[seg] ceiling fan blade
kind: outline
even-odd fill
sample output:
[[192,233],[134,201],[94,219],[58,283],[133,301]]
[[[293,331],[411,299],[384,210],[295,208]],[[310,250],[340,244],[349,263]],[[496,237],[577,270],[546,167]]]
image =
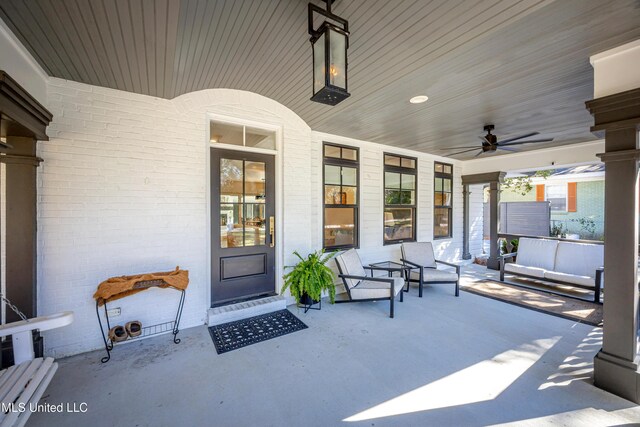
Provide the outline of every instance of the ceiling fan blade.
[[480,155],[484,153],[485,152],[481,150],[474,156],[472,157],[476,158],[474,157],[479,157]]
[[0,148],[10,149],[14,147],[11,144],[0,141]]
[[529,143],[548,142],[553,141],[553,137],[548,139],[540,139],[534,140],[522,141],[512,142],[507,144],[501,143],[503,142],[498,143],[498,146],[507,146],[525,144]]
[[498,145],[497,148],[498,149],[513,152],[518,152],[520,151],[512,148],[508,148],[503,146]]
[[489,140],[487,140],[486,136],[480,136],[479,139],[480,139],[484,142],[483,143],[491,144]]
[[456,147],[452,147],[440,148],[436,150],[442,151],[456,149],[465,149],[478,148],[478,146],[460,146]]
[[497,141],[500,143],[506,143],[517,140],[540,134],[538,133],[540,132],[533,132],[531,133],[530,133],[502,140]]
[[473,147],[475,148],[465,150],[458,152],[452,153],[445,155],[448,157],[464,153],[471,151],[478,150],[480,149],[477,147]]

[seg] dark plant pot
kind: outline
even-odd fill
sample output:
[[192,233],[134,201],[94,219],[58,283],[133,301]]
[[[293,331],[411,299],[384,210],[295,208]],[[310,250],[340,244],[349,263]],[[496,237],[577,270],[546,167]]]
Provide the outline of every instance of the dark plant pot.
[[310,306],[316,304],[320,302],[319,300],[315,300],[310,297],[307,293],[303,293],[305,294],[301,295],[299,304],[302,305],[306,306]]

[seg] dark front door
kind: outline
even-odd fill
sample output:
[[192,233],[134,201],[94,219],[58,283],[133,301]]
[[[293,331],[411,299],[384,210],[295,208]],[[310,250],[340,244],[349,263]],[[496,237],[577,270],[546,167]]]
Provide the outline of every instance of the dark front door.
[[219,305],[275,292],[275,160],[273,155],[269,155],[229,150],[211,149],[211,185],[212,257],[211,261],[212,305]]

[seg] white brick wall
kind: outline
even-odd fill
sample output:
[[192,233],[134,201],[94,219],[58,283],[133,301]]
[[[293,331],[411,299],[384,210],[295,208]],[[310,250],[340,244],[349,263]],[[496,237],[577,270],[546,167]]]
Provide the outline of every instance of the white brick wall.
[[[209,277],[207,199],[208,113],[282,126],[283,131],[284,265],[295,263],[291,253],[295,250],[305,253],[322,246],[321,145],[323,139],[361,147],[361,253],[364,262],[399,258],[399,245],[382,246],[382,151],[391,151],[419,157],[418,240],[432,240],[433,156],[314,132],[294,113],[274,101],[252,93],[222,89],[215,89],[186,94],[171,101],[51,78],[48,84],[48,107],[55,116],[48,130],[50,141],[39,144],[39,155],[46,160],[39,169],[38,239],[39,243],[38,304],[41,315],[73,309],[77,317],[73,326],[46,333],[46,352],[57,357],[102,347],[92,296],[98,283],[111,276],[171,269],[178,265],[190,271],[190,282],[182,322],[182,328],[203,324],[209,302]],[[153,289],[111,304],[122,308],[122,316],[113,320],[117,325],[136,318],[147,324],[171,319],[178,301],[178,292]],[[459,165],[454,161],[455,178],[454,201],[454,238],[436,242],[437,255],[452,260],[460,258],[462,243],[462,200]]]

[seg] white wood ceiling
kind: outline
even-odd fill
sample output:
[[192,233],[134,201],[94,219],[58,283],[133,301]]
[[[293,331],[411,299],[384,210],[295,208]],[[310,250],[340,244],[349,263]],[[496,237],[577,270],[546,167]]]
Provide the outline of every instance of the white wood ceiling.
[[[0,15],[49,75],[81,82],[166,98],[206,88],[232,88],[255,92],[273,99],[294,110],[315,130],[439,154],[447,153],[447,147],[478,144],[483,125],[493,123],[500,138],[538,130],[542,137],[555,137],[554,143],[519,146],[523,150],[595,139],[588,131],[592,120],[583,103],[592,97],[592,70],[587,59],[593,54],[640,37],[640,3],[636,0],[429,0],[336,0],[334,12],[349,20],[351,33],[349,56],[349,90],[352,96],[335,108],[311,102],[311,50],[307,32],[307,0],[0,0]],[[408,104],[409,97],[425,93],[430,99],[426,104]],[[457,156],[470,159],[474,152]]]

